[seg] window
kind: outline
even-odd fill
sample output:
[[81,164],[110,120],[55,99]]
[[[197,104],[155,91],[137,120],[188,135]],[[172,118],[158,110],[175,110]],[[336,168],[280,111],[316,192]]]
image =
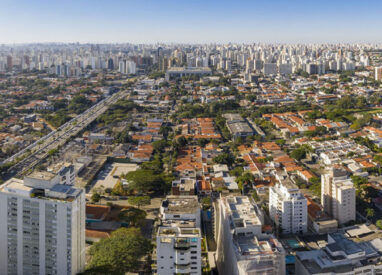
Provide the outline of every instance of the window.
[[191,256],[191,259],[197,259],[197,257],[195,256]]

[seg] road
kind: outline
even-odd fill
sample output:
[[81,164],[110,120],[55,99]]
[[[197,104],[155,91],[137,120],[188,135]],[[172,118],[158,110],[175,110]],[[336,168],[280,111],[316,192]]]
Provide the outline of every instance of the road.
[[97,118],[107,110],[109,105],[116,103],[120,99],[127,96],[127,91],[120,91],[104,99],[87,110],[61,126],[47,135],[43,137],[36,142],[4,161],[3,164],[21,159],[13,166],[9,170],[8,177],[20,176],[24,173],[38,164],[48,156],[49,151],[59,148],[67,142],[71,137],[75,136]]

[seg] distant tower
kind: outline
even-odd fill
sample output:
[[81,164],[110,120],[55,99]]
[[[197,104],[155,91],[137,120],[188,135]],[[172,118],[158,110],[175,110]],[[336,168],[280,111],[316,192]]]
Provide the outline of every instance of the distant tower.
[[12,56],[7,56],[7,69],[10,70],[13,68],[13,63]]
[[108,70],[113,70],[114,68],[114,62],[112,58],[109,58],[108,61],[107,66]]

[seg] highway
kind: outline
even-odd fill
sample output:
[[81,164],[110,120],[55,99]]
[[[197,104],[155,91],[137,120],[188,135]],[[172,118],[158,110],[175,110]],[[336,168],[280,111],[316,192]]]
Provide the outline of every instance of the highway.
[[9,168],[9,176],[20,176],[24,173],[38,164],[47,157],[50,150],[59,148],[63,145],[72,137],[76,135],[107,110],[110,105],[115,103],[127,95],[127,91],[120,91],[108,97],[97,103],[87,110],[61,126],[47,135],[17,153],[4,161],[3,164],[11,162],[21,158],[15,165]]

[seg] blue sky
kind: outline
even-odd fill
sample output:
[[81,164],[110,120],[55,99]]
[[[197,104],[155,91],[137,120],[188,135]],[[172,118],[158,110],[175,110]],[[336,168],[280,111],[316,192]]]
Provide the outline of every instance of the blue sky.
[[238,0],[234,1],[218,0],[77,0],[0,0],[0,43],[49,42],[85,42],[102,43],[122,42],[141,43],[174,42],[196,43],[225,42],[305,43],[366,42],[378,43],[382,42],[382,0],[262,0]]

